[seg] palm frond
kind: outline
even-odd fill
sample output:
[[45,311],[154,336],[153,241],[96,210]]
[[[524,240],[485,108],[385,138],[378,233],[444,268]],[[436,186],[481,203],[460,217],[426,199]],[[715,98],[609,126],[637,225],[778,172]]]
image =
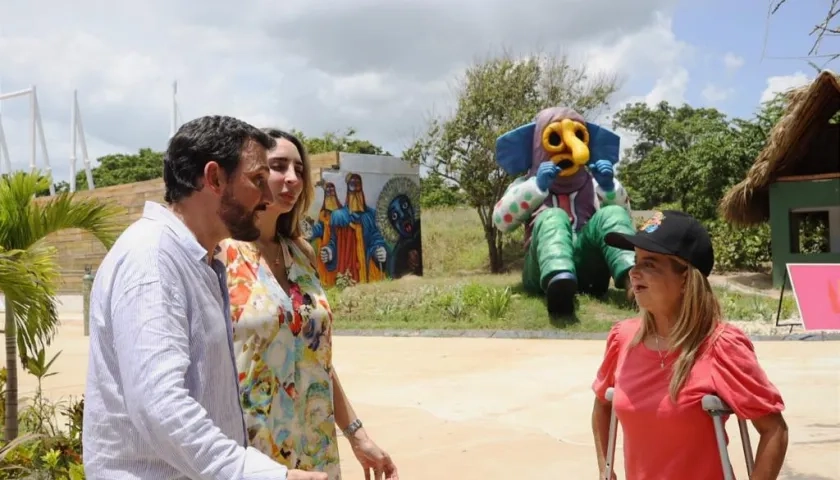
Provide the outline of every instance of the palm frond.
[[29,305],[25,312],[19,312],[15,309],[15,318],[17,326],[17,337],[19,354],[24,365],[28,358],[37,354],[39,350],[50,344],[56,333],[59,324],[58,311],[56,301],[56,288],[60,274],[55,259],[55,248],[39,242],[26,250],[20,261],[27,267],[30,276],[36,288],[36,294],[28,299]]
[[27,281],[30,275],[26,265],[22,264],[20,260],[24,256],[26,252],[22,250],[5,250],[0,246],[0,292],[3,292],[6,298],[23,299],[36,294],[37,287],[34,283]]
[[4,252],[0,269],[0,286],[14,314],[17,331],[18,348],[23,362],[51,341],[59,324],[55,296],[59,273],[55,258],[56,250],[44,241],[49,235],[65,229],[79,229],[89,232],[109,249],[123,227],[117,221],[121,208],[103,200],[88,198],[77,198],[74,193],[62,193],[48,199],[35,199],[36,193],[48,187],[50,179],[38,173],[17,172],[0,177],[0,251]]
[[71,193],[62,193],[41,204],[32,204],[29,208],[30,223],[33,227],[31,232],[34,243],[57,231],[73,228],[84,230],[90,233],[95,237],[107,248],[111,247],[124,227],[116,220],[123,209],[117,205],[90,198],[78,199]]
[[54,248],[46,245],[32,246],[29,250],[0,251],[0,289],[4,294],[6,305],[14,312],[17,334],[18,351],[22,362],[37,354],[38,350],[49,345],[56,332],[59,322],[55,293],[55,288],[58,272],[54,259]]
[[7,249],[26,249],[53,233],[66,229],[79,229],[91,232],[107,249],[111,246],[122,229],[122,225],[115,220],[122,210],[119,206],[94,198],[77,198],[75,193],[63,192],[47,200],[35,201],[35,194],[50,182],[36,173],[17,172],[0,179],[0,244]]

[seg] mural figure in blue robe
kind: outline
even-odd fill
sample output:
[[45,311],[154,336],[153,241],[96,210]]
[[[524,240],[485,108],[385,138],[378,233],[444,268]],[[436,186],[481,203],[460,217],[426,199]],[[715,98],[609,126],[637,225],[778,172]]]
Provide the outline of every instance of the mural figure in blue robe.
[[320,256],[328,271],[335,271],[339,275],[344,275],[356,283],[368,283],[386,279],[386,264],[388,257],[385,241],[376,222],[376,211],[366,204],[361,175],[350,172],[345,178],[347,186],[346,198],[343,207],[333,211],[330,217],[331,236],[328,244],[321,247]]

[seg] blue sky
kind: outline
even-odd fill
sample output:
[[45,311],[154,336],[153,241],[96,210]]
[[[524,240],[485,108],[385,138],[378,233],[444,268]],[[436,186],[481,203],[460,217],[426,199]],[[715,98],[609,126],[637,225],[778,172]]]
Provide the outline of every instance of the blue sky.
[[[735,89],[734,94],[721,103],[721,109],[734,116],[751,116],[758,107],[760,94],[767,86],[767,77],[791,75],[800,71],[812,79],[815,71],[807,62],[806,57],[816,37],[808,35],[815,24],[824,18],[829,6],[826,0],[789,0],[768,20],[768,2],[755,0],[716,0],[683,1],[674,12],[673,29],[677,38],[700,49],[700,59],[696,59],[689,68],[692,75],[686,97],[691,105],[703,105],[702,86],[708,82]],[[721,67],[721,57],[730,51],[744,59],[743,67],[728,75]],[[821,43],[820,53],[840,52],[837,40],[828,38]],[[838,68],[836,60],[826,68]],[[820,65],[820,59],[812,59]]]

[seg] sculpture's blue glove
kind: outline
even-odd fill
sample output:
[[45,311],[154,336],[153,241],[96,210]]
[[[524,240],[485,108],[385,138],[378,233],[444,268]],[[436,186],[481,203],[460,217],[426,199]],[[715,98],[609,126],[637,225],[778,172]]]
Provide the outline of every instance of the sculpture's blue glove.
[[545,161],[539,165],[536,175],[536,182],[539,189],[544,192],[547,192],[549,188],[554,181],[562,169],[551,161]]
[[608,160],[599,160],[590,166],[590,171],[599,186],[606,192],[611,192],[615,190],[614,175],[614,165]]

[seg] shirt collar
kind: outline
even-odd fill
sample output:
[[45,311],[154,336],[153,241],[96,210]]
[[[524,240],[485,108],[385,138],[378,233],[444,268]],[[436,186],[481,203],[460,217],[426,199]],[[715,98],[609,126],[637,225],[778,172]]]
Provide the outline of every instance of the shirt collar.
[[[187,249],[191,257],[199,261],[207,263],[207,257],[208,253],[205,249],[198,241],[194,233],[167,207],[159,203],[150,201],[145,202],[143,214],[143,218],[162,223],[175,234],[180,244]],[[216,245],[214,252],[214,256],[218,254],[221,250],[220,246]]]

